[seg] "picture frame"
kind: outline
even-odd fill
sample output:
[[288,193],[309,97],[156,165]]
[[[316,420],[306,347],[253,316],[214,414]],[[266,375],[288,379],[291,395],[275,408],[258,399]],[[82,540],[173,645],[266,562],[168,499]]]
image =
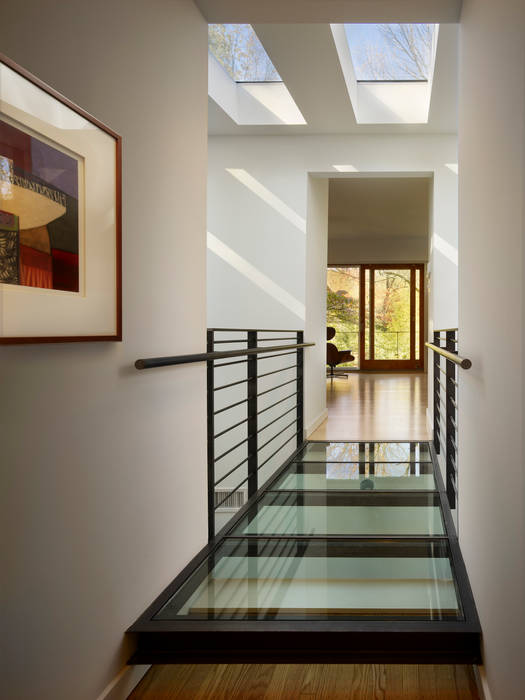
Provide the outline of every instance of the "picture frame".
[[122,341],[122,138],[110,128],[0,52],[0,345],[39,343]]

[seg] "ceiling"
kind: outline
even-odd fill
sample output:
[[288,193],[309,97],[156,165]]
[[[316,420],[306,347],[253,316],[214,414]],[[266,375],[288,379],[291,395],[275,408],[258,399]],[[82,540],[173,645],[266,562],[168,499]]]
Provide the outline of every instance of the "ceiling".
[[[209,98],[209,135],[246,135],[333,134],[353,133],[366,134],[389,133],[455,133],[457,129],[457,52],[458,24],[440,24],[428,124],[357,124],[329,23],[271,24],[253,23],[254,29],[307,123],[303,125],[237,125],[217,104],[213,99]],[[229,17],[220,21],[241,21],[241,17],[267,17],[263,11],[256,13],[256,7],[244,8],[247,14],[235,14],[232,7],[239,4],[232,1],[208,2],[197,3],[214,22],[220,17]],[[322,3],[311,0],[305,6],[339,7],[345,3],[326,0]],[[452,10],[458,3],[442,2],[450,17],[456,16]],[[394,4],[380,1],[365,4],[377,7]],[[420,5],[435,8],[436,3],[419,1]],[[363,3],[351,0],[346,4],[355,8]],[[395,6],[401,9],[411,3],[396,2]],[[267,7],[266,3],[243,3],[249,6],[255,5]],[[217,6],[230,10],[222,16]],[[280,4],[297,7],[297,1]]]
[[355,177],[346,179],[331,179],[329,185],[329,222],[328,227],[329,239],[341,239],[369,237],[382,239],[394,237],[427,238],[429,225],[429,177],[385,177],[381,178],[369,177]]
[[445,23],[459,22],[462,4],[462,0],[286,0],[195,0],[205,19],[210,23],[304,23],[398,22]]

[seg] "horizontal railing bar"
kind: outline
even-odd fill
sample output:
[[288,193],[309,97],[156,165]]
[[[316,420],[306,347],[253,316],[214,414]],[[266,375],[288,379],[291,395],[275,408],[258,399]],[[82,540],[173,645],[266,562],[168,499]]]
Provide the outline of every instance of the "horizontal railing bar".
[[222,504],[223,503],[230,498],[232,494],[238,490],[243,484],[247,482],[250,477],[250,476],[247,477],[241,482],[231,491],[230,491],[228,495],[217,504],[214,506],[214,510],[217,510]]
[[295,355],[297,351],[291,351],[293,352],[279,353],[273,355],[269,355],[258,357],[258,361],[260,361],[268,359],[275,357],[283,357],[289,355]]
[[273,333],[282,332],[297,333],[301,331],[297,329],[265,329],[243,328],[209,328],[206,330],[217,332],[275,332]]
[[259,342],[270,341],[291,340],[296,340],[296,336],[286,336],[284,337],[264,338],[258,338],[257,341]]
[[246,458],[222,476],[214,483],[214,487],[221,483],[225,479],[229,476],[237,469],[242,466],[248,461],[249,457],[246,457]]
[[290,366],[262,374],[258,374],[257,377],[258,379],[267,376],[277,373],[285,371],[290,369],[294,369],[298,366],[295,364]]
[[451,352],[441,348],[437,346],[432,343],[426,342],[425,345],[426,347],[442,356],[458,365],[464,369],[469,369],[472,365],[471,360],[461,357]]
[[218,433],[213,436],[213,439],[216,439],[237,427],[247,422],[248,418],[245,418],[237,423],[225,429]]
[[241,343],[245,343],[248,342],[247,338],[243,338],[245,339],[241,339],[221,340],[214,340],[213,343],[214,345],[219,344]]
[[244,360],[239,360],[235,361],[222,363],[218,364],[214,364],[214,368],[219,368],[224,366],[228,366],[247,363],[249,361],[246,359],[242,359]]
[[218,391],[223,389],[228,388],[241,384],[245,383],[254,378],[250,377],[249,377],[228,384],[217,386],[219,387],[214,387],[213,391]]
[[226,456],[239,447],[246,443],[250,436],[247,436],[242,440],[238,443],[224,452],[214,459],[214,462],[218,462],[221,459]]
[[260,465],[256,468],[259,470],[269,461],[291,440],[297,436],[297,435],[300,431],[298,430],[293,434],[274,452]]
[[293,383],[297,381],[296,377],[292,378],[294,379],[284,382],[269,389],[264,391],[257,394],[257,398],[264,395],[284,386],[289,385],[287,384]]
[[438,367],[440,372],[446,376],[448,380],[452,382],[456,387],[459,386],[457,381],[455,380],[451,377],[447,375],[446,370],[445,370],[439,366]]
[[257,431],[258,435],[260,433],[270,426],[276,422],[280,420],[289,413],[294,410],[296,410],[299,404],[295,404],[294,406],[284,413],[261,428]]
[[458,331],[458,328],[446,328],[442,329],[434,329],[433,333],[434,332],[436,333],[447,332]]
[[214,412],[214,415],[216,415],[232,408],[247,402],[248,400],[249,399],[244,399],[242,400],[237,402],[229,405]]
[[281,434],[295,423],[297,419],[295,419],[292,421],[269,439],[268,441],[259,447],[257,451],[259,452],[276,438],[280,436]]
[[200,362],[213,361],[224,358],[255,355],[283,350],[293,350],[314,346],[316,343],[300,343],[280,346],[271,346],[263,348],[251,348],[239,350],[222,351],[205,353],[199,353],[187,355],[171,356],[144,359],[140,359],[135,362],[135,367],[139,370]]
[[300,392],[297,391],[293,393],[276,402],[265,408],[258,411],[257,415],[259,415],[266,411],[283,402],[295,396]]

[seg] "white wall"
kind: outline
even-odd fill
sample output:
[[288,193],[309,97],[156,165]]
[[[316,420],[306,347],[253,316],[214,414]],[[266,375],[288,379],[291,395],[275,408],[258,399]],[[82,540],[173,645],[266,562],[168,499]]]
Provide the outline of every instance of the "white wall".
[[495,3],[490,0],[464,0],[461,27],[461,55],[459,125],[459,258],[459,305],[460,353],[472,359],[472,369],[462,373],[459,393],[460,515],[460,541],[482,624],[486,673],[493,700],[505,700],[524,697],[525,667],[523,660],[525,617],[525,495],[523,430],[524,422],[524,315],[523,311],[525,164],[525,4],[520,0]]
[[[457,163],[457,144],[454,135],[414,136],[340,136],[237,137],[211,137],[209,141],[208,230],[224,245],[218,253],[208,250],[208,325],[219,326],[303,328],[307,322],[309,334],[314,333],[311,314],[313,290],[318,290],[319,278],[313,282],[314,251],[326,250],[326,228],[320,226],[319,213],[307,208],[320,194],[308,184],[308,174],[338,176],[334,164],[351,166],[353,173],[433,173],[433,213],[431,234],[439,236],[441,251],[434,245],[430,259],[432,274],[431,300],[429,306],[430,321],[445,326],[457,325],[457,266],[449,259],[457,247],[457,175],[448,165]],[[306,401],[306,426],[325,410],[324,395],[324,370],[317,356],[307,349],[306,357],[315,357],[316,375],[309,370]],[[318,328],[315,340],[321,344],[324,353],[324,321],[317,317]],[[319,271],[326,263],[324,254],[316,260]],[[313,389],[314,375],[318,389]]]
[[190,0],[112,1],[3,0],[0,28],[1,50],[123,135],[123,266],[124,342],[1,347],[2,503],[4,551],[2,559],[4,611],[2,617],[3,663],[1,696],[13,700],[94,700],[123,667],[132,647],[123,632],[206,541],[206,454],[205,369],[200,366],[136,372],[132,363],[139,357],[204,351],[205,343],[205,210],[207,79],[207,26]]

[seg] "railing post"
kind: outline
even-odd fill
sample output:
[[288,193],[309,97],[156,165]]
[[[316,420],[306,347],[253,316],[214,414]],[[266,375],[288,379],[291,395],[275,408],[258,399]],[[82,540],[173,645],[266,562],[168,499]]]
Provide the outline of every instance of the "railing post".
[[[440,356],[435,351],[433,354],[433,403],[434,425],[434,436],[433,438],[436,454],[440,454],[440,403],[439,399],[440,393]],[[439,332],[434,332],[433,337],[433,343],[440,348],[440,336]]]
[[[214,436],[215,432],[214,421],[214,360],[207,360],[207,444],[208,488],[208,537],[209,541],[213,539],[215,535],[215,449]],[[207,353],[214,352],[214,330],[207,330]]]
[[[448,360],[446,362],[446,488],[449,504],[451,509],[456,508],[456,471],[455,466],[457,462],[455,432],[456,416],[455,399],[456,395],[455,380],[455,365],[452,361]],[[446,331],[446,349],[451,352],[456,352],[455,335],[455,331]]]
[[[258,360],[257,355],[249,355],[247,363],[247,432],[248,438],[247,442],[248,458],[248,498],[252,497],[258,489],[258,435],[257,437],[258,423],[257,417],[258,409],[257,390]],[[257,331],[248,331],[248,349],[257,347]]]
[[[301,447],[304,441],[304,357],[303,348],[297,348],[297,372],[296,376],[297,398],[297,448]],[[304,331],[297,331],[297,344],[300,344],[304,342]]]

